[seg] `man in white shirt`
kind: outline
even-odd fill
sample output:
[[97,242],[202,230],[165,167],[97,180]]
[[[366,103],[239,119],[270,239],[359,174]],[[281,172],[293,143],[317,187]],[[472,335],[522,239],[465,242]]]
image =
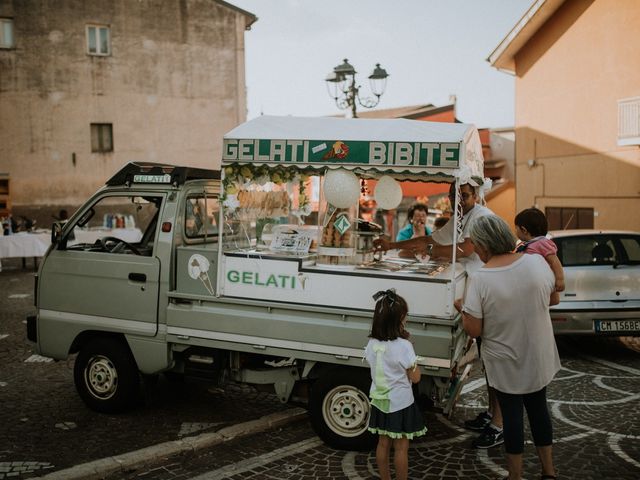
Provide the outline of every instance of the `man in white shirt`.
[[[476,253],[469,237],[470,226],[475,218],[493,213],[490,209],[477,203],[478,197],[475,187],[469,184],[463,184],[460,188],[459,202],[462,210],[462,233],[458,239],[456,258],[464,266],[469,274],[482,266],[482,262]],[[382,238],[374,241],[374,249],[378,251],[385,251],[391,249],[400,249],[404,251],[411,251],[416,255],[427,255],[436,258],[451,260],[453,251],[452,247],[454,230],[456,226],[454,221],[450,221],[444,226],[430,235],[412,238],[404,241],[394,242]],[[449,191],[449,197],[453,205],[455,201],[455,184],[452,184]]]
[[[458,239],[456,258],[464,267],[469,275],[483,266],[483,262],[476,253],[470,238],[470,228],[473,221],[479,217],[494,214],[490,209],[478,203],[479,199],[475,187],[470,184],[462,184],[460,188],[458,198],[462,213],[462,232]],[[428,236],[418,237],[398,242],[393,242],[382,238],[374,240],[374,251],[386,251],[392,249],[401,249],[405,257],[407,252],[412,252],[414,256],[427,255],[433,258],[443,259],[451,261],[453,252],[452,247],[455,223],[452,218],[445,226]],[[481,412],[475,419],[465,422],[465,427],[469,429],[482,432],[480,436],[474,440],[473,446],[477,448],[489,448],[503,443],[502,434],[502,416],[496,394],[494,389],[487,384],[489,396],[489,407],[487,412]],[[455,184],[451,184],[449,191],[449,197],[452,207],[455,203]]]

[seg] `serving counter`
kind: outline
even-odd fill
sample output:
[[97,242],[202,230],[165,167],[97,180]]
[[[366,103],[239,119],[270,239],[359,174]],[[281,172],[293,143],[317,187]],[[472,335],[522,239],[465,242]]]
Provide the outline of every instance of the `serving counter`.
[[266,251],[248,250],[224,252],[222,256],[222,263],[218,280],[220,294],[225,297],[244,298],[321,306],[329,306],[348,309],[371,310],[375,304],[372,295],[378,291],[393,288],[408,301],[410,315],[451,318],[457,314],[450,301],[452,288],[457,295],[462,295],[466,276],[462,267],[458,264],[453,267],[448,263],[410,261],[389,255],[385,260],[356,265],[340,266],[317,264],[315,255],[290,255]]

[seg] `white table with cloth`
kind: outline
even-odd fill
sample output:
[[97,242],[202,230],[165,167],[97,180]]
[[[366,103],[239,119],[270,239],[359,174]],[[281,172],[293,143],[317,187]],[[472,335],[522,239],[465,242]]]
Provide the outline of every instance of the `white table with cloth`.
[[[0,236],[0,261],[4,258],[23,258],[23,268],[25,265],[24,259],[31,257],[35,259],[43,256],[46,252],[51,243],[51,235],[50,231],[37,231],[35,232],[20,232],[10,235]],[[100,238],[109,236],[119,238],[129,243],[135,243],[140,241],[142,237],[142,232],[137,228],[105,229],[97,229],[85,230],[77,228],[74,230],[75,238],[70,244],[83,243],[93,243]],[[0,262],[0,272],[2,268]]]
[[[20,232],[10,235],[0,236],[0,260],[3,258],[23,258],[23,268],[25,264],[24,258],[31,257],[36,258],[44,255],[51,243],[51,233],[41,232],[43,233],[37,233]],[[0,272],[2,267],[0,263]]]

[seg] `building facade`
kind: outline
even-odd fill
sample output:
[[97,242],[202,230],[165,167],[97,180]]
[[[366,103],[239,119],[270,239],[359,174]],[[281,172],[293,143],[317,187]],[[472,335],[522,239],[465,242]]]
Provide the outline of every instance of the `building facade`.
[[[484,199],[489,208],[513,226],[513,219],[515,215],[515,186],[513,181],[514,161],[514,130],[510,128],[493,129],[479,128],[479,135],[482,145],[484,161],[484,176],[492,179],[493,187],[486,195]],[[401,183],[404,198],[396,212],[386,212],[385,225],[390,226],[387,232],[392,236],[408,222],[408,209],[413,202],[428,200],[430,212],[438,212],[440,207],[448,204],[447,196],[449,189],[449,183],[426,183],[406,181]],[[380,109],[358,112],[358,118],[401,118],[424,121],[451,123],[461,122],[456,118],[456,97],[452,94],[451,103],[441,106],[430,104],[416,105],[385,109]],[[368,190],[373,191],[375,182],[368,180]],[[445,210],[444,215],[448,216],[450,212]]]
[[220,167],[222,135],[246,119],[244,33],[257,18],[252,14],[219,0],[61,0],[54,2],[40,0],[0,1],[0,173],[10,181],[10,204],[13,212],[37,216],[40,209],[50,213],[60,207],[73,208],[81,203],[121,166],[131,160],[179,164],[209,168]]
[[515,75],[516,95],[515,107],[516,133],[516,206],[518,211],[533,206],[546,211],[551,228],[640,229],[640,54],[640,2],[633,0],[537,0],[487,60],[495,67]]

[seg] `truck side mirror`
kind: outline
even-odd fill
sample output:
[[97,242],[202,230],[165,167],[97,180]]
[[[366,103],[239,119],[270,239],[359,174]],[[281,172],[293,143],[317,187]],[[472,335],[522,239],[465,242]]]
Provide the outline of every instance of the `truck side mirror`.
[[66,221],[64,222],[55,222],[52,224],[51,235],[51,243],[56,246],[59,242],[61,235],[64,223],[66,223]]

